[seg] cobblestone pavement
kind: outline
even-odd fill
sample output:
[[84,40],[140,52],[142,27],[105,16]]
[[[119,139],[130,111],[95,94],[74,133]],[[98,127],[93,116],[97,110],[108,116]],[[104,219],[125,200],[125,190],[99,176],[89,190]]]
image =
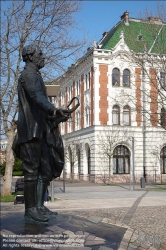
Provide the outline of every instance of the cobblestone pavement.
[[[64,214],[75,215],[87,218],[89,217],[102,218],[102,222],[119,226],[127,228],[126,232],[122,240],[120,245],[119,250],[135,250],[133,249],[141,250],[166,250],[166,206],[145,206],[138,206],[135,212],[128,225],[123,223],[125,216],[129,213],[130,209],[129,207],[119,208],[97,209],[63,210],[58,210],[59,214]],[[24,205],[20,204],[13,206],[15,205],[6,206],[8,205],[3,206],[2,215],[10,211],[12,212],[20,210],[20,211],[24,211]],[[54,209],[49,203],[49,207],[52,211]]]
[[86,210],[74,211],[63,211],[63,213],[67,213],[69,214],[87,217],[94,216],[102,217],[103,219],[102,221],[107,223],[114,224],[114,225],[127,227],[128,229],[125,234],[121,243],[119,250],[130,250],[134,249],[143,250],[152,250],[156,249],[161,250],[166,250],[166,206],[157,206],[155,207],[138,207],[134,215],[129,224],[130,225],[123,224],[123,220],[129,210],[129,208],[101,209]]

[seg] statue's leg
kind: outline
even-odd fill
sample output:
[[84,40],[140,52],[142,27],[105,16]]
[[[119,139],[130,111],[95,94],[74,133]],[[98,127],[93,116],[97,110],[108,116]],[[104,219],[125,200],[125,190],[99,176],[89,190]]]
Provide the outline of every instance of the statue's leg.
[[25,181],[24,184],[24,191],[25,209],[25,216],[23,216],[27,219],[32,219],[36,221],[42,222],[46,222],[50,219],[48,217],[43,215],[39,209],[38,209],[36,205],[37,201],[36,196],[36,190],[37,182],[36,180],[34,181]]
[[37,190],[37,205],[38,209],[42,212],[43,215],[48,216],[55,216],[59,213],[50,211],[47,207],[44,206],[44,199],[46,191],[50,183],[51,180],[52,182],[52,171],[50,161],[50,154],[49,149],[47,145],[45,140],[43,140],[42,149],[41,159],[40,168],[40,173],[38,177]]
[[20,145],[20,155],[22,162],[23,166],[24,178],[24,190],[25,210],[25,218],[27,219],[31,219],[40,222],[46,222],[50,219],[48,217],[43,215],[39,209],[37,207],[37,175],[40,161],[37,159],[40,158],[40,145],[39,141],[35,140],[31,141]]

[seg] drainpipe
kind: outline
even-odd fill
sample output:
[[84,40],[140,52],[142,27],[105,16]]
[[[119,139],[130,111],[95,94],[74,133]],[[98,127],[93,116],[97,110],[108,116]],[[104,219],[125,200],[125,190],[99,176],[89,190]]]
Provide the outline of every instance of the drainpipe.
[[146,143],[145,145],[146,141],[146,124],[145,109],[145,88],[146,90],[145,84],[146,80],[145,82],[145,75],[146,75],[144,67],[144,63],[143,62],[142,75],[142,91],[143,95],[142,93],[143,107],[143,122],[142,127],[143,143],[143,176],[145,179],[145,183],[146,181]]

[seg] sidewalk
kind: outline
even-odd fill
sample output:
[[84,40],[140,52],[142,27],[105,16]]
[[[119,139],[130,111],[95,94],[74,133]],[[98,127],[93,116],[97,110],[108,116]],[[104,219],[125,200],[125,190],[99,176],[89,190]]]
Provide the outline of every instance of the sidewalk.
[[[119,246],[119,250],[127,250],[138,249],[151,250],[155,249],[166,250],[166,191],[155,191],[158,186],[146,186],[146,189],[142,189],[136,185],[134,191],[129,190],[129,186],[124,185],[120,186],[103,186],[98,184],[84,183],[66,183],[65,193],[62,192],[63,188],[63,182],[55,182],[54,189],[55,202],[49,202],[45,205],[53,211],[58,211],[59,214],[75,215],[95,221],[100,221],[112,225],[127,228],[126,232]],[[24,205],[22,204],[13,205],[13,203],[7,203],[9,204],[2,203],[1,209],[3,215],[17,211],[24,212]],[[49,187],[49,192],[51,195],[51,191]],[[105,247],[103,250],[107,250]]]

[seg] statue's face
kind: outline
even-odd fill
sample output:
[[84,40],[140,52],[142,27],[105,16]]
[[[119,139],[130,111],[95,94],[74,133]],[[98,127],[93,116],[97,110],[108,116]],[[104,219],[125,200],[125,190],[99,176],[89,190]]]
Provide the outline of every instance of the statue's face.
[[45,58],[41,50],[42,49],[37,48],[36,49],[32,57],[32,61],[38,68],[39,69],[43,68],[44,66]]

